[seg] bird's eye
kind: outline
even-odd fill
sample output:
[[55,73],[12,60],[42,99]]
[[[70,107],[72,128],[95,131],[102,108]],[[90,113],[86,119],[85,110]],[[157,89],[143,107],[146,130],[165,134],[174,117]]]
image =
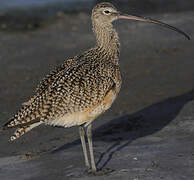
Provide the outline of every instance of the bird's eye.
[[105,14],[107,15],[111,12],[109,10],[105,10],[104,13]]

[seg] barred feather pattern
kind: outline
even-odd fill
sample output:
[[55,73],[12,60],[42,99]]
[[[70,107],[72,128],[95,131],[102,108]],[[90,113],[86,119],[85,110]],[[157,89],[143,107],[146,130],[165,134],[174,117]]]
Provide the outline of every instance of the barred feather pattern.
[[29,131],[33,128],[40,125],[42,123],[40,122],[36,123],[30,125],[26,125],[16,129],[16,130],[12,136],[10,137],[10,141],[13,141],[25,134],[25,133]]
[[[12,138],[13,140],[22,135],[34,126],[31,125],[38,123],[56,124],[50,121],[54,121],[59,117],[78,112],[82,112],[101,103],[107,94],[114,88],[114,97],[118,94],[121,84],[121,78],[119,66],[119,48],[120,46],[118,36],[111,23],[99,27],[97,23],[93,21],[93,29],[96,36],[96,46],[75,57],[65,60],[63,64],[58,67],[43,79],[37,88],[33,97],[27,102],[23,106],[4,127],[10,127],[20,126]],[[72,125],[78,125],[75,121]],[[34,121],[35,119],[39,119],[38,121]],[[63,124],[66,127],[70,127],[70,125],[67,126]]]
[[[79,62],[76,57],[69,67],[63,65],[55,71],[51,72],[42,82],[39,87],[36,91],[36,95],[30,99],[29,104],[22,107],[20,111],[13,117],[11,121],[7,126],[12,127],[22,124],[28,123],[32,120],[40,117],[42,121],[45,121],[56,116],[63,114],[77,112],[96,104],[101,101],[107,92],[113,85],[116,81],[116,77],[120,76],[119,66],[111,61],[111,57],[108,57],[108,54],[101,49],[96,48],[90,50],[86,52],[81,56],[79,56]],[[99,50],[102,53],[98,53]]]

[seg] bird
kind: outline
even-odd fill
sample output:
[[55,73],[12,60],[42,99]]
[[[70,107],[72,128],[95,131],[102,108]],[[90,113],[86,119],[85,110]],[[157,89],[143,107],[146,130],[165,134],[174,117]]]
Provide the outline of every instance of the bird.
[[[93,150],[92,131],[92,122],[99,116],[111,107],[117,96],[121,88],[122,81],[119,63],[120,47],[119,37],[113,26],[112,22],[120,19],[124,19],[147,22],[157,24],[173,30],[183,35],[188,39],[191,39],[186,33],[181,30],[163,22],[137,15],[131,15],[125,14],[117,10],[111,3],[104,2],[96,5],[92,10],[91,19],[92,21],[93,31],[96,38],[96,42],[95,46],[74,57],[64,60],[63,64],[57,67],[46,76],[40,83],[36,89],[35,92],[27,102],[23,103],[21,109],[4,125],[4,129],[16,128],[14,134],[10,137],[10,141],[13,141],[20,137],[32,129],[42,124],[54,126],[61,126],[65,128],[74,126],[78,126],[84,157],[86,167],[90,172],[95,173],[98,171],[96,167]],[[90,161],[89,163],[88,152],[90,155]],[[89,145],[87,147],[86,139]]]

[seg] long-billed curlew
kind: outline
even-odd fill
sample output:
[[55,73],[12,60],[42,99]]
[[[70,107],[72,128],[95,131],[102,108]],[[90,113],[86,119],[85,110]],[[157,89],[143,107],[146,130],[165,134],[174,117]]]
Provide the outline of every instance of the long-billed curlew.
[[[111,3],[101,3],[96,5],[92,11],[92,18],[93,30],[96,37],[96,46],[82,53],[82,54],[66,60],[61,66],[57,68],[44,78],[36,90],[35,94],[28,102],[24,103],[20,111],[15,114],[11,120],[4,125],[4,128],[8,128],[17,127],[17,129],[10,139],[12,141],[18,138],[33,128],[42,124],[57,126],[70,127],[78,125],[85,161],[86,167],[96,173],[96,167],[93,154],[92,135],[92,121],[105,111],[110,108],[118,94],[121,86],[121,78],[119,66],[119,39],[115,30],[113,29],[112,22],[118,19],[126,19],[154,23],[169,28],[178,32],[185,36],[189,39],[189,36],[182,31],[176,28],[156,20],[138,16],[123,14],[117,10]],[[85,128],[88,141],[91,163],[89,163],[85,139]]]

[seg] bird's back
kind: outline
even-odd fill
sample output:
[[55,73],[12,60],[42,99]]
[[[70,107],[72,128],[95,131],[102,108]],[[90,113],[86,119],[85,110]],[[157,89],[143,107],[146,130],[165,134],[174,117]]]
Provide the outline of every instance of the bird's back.
[[[91,113],[91,109],[101,103],[108,93],[112,90],[114,90],[113,94],[117,94],[120,88],[120,73],[119,69],[118,64],[113,63],[112,58],[98,48],[94,48],[85,52],[81,55],[68,60],[54,71],[51,72],[40,84],[37,89],[35,94],[22,108],[7,124],[8,127],[11,127],[19,125],[24,125],[34,123],[34,119],[39,118],[43,122],[54,125],[62,125],[68,127],[73,125],[77,125],[81,123],[85,123],[82,117],[82,121],[76,122],[76,116],[78,121],[82,116],[79,112],[84,112]],[[71,117],[71,121],[69,125],[68,123],[69,115],[76,115]]]

